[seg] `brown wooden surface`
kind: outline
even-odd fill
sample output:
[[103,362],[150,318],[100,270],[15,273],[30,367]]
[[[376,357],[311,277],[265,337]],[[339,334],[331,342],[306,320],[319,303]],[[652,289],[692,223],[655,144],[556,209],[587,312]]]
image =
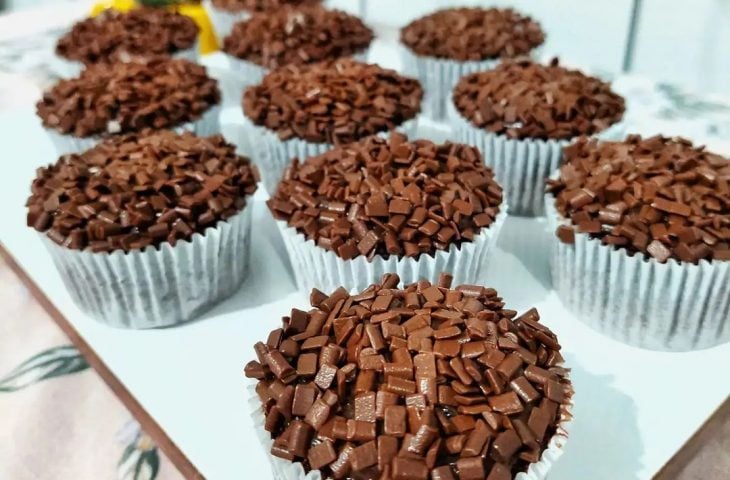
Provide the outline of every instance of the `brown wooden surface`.
[[153,418],[125,387],[69,322],[53,304],[7,251],[2,243],[0,243],[0,255],[44,309],[77,348],[87,361],[139,423],[142,428],[165,454],[185,478],[197,480],[204,477]]
[[[58,325],[119,399],[128,409],[140,424],[142,428],[162,450],[185,478],[192,479],[204,479],[202,475],[159,425],[123,385],[79,334],[17,263],[0,242],[0,255],[15,273],[49,315]],[[711,480],[730,479],[730,397],[716,411],[654,477],[654,480]]]

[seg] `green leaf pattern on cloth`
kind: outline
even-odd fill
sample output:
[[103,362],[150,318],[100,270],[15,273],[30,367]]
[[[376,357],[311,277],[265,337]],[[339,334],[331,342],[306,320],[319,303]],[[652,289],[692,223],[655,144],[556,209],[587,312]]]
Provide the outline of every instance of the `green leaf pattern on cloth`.
[[44,380],[80,372],[89,368],[88,364],[75,347],[71,346],[52,347],[36,355],[27,360],[3,377],[0,377],[0,393],[5,393],[17,391]]
[[131,427],[135,430],[129,442],[125,448],[118,463],[118,478],[121,480],[154,480],[158,475],[160,464],[160,458],[157,448],[149,437],[140,429],[139,425],[134,422]]

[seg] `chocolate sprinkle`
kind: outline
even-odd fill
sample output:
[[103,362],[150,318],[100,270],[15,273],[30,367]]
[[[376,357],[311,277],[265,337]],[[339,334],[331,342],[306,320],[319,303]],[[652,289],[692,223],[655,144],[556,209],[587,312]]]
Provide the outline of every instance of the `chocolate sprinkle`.
[[401,42],[418,55],[462,61],[476,61],[499,58],[511,58],[526,54],[543,43],[545,36],[539,24],[529,17],[521,15],[513,9],[483,8],[451,8],[437,11],[414,21],[403,28],[400,35]]
[[291,65],[274,70],[266,75],[260,84],[247,88],[243,100],[243,108],[246,116],[256,124],[277,132],[282,141],[295,137],[314,143],[349,143],[373,134],[390,130],[415,117],[420,111],[420,104],[423,92],[418,80],[401,76],[395,71],[347,59],[341,59],[304,66]]
[[128,61],[137,58],[150,58],[156,56],[168,56],[178,51],[188,49],[194,46],[199,30],[192,18],[164,9],[142,7],[123,13],[110,9],[93,18],[88,18],[76,23],[70,31],[60,38],[56,46],[56,53],[64,58],[90,64],[99,62],[110,63],[117,61]]
[[351,56],[364,51],[368,48],[373,38],[373,32],[358,18],[342,11],[324,9],[316,6],[303,8],[282,8],[275,11],[253,15],[250,19],[236,24],[231,33],[224,41],[223,50],[230,55],[269,68],[293,64],[299,65]]
[[432,255],[436,252],[469,241],[494,222],[502,204],[502,190],[476,148],[461,144],[447,143],[438,145],[426,140],[408,141],[404,134],[392,133],[389,138],[370,137],[357,143],[335,148],[324,154],[309,158],[302,162],[296,159],[286,172],[274,195],[267,203],[275,218],[285,221],[319,246],[332,251],[342,259],[351,259],[361,255],[367,257],[396,255],[416,258],[422,254]]
[[[554,434],[573,393],[554,333],[539,322],[539,315],[534,308],[518,317],[514,311],[504,309],[504,303],[493,289],[470,285],[450,289],[451,277],[443,273],[438,286],[422,281],[398,290],[399,277],[387,273],[379,283],[352,297],[342,287],[328,296],[314,289],[311,309],[307,314],[295,309],[272,334],[281,341],[256,344],[257,359],[244,368],[248,377],[258,379],[257,389],[266,417],[265,428],[273,437],[272,455],[303,464],[306,471],[320,470],[323,478],[392,478],[396,480],[413,480],[442,479],[512,478],[538,460]],[[289,366],[296,364],[298,355],[280,354],[284,342],[295,341],[302,352],[311,338],[321,338],[314,350],[319,372],[326,371],[329,380],[324,387],[318,380],[320,374],[283,376],[281,365],[269,361],[272,355],[279,354]],[[291,390],[308,392],[306,414],[290,397]],[[395,315],[382,322],[374,307],[384,297],[389,298],[386,312]],[[472,358],[466,354],[467,346],[478,345],[483,353]],[[449,338],[436,338],[436,332],[454,330]],[[530,369],[538,370],[541,374],[526,376]]]
[[36,105],[37,113],[46,127],[79,137],[138,131],[148,127],[157,129],[175,127],[183,123],[199,119],[210,107],[220,102],[220,94],[216,81],[207,75],[205,67],[182,59],[158,59],[143,63],[117,63],[110,66],[102,64],[88,66],[77,78],[60,81],[43,95],[42,99]]
[[174,246],[178,240],[189,240],[196,232],[201,234],[221,220],[226,220],[244,208],[248,197],[255,192],[258,172],[248,159],[235,154],[235,146],[226,143],[221,135],[204,138],[189,133],[179,134],[163,130],[112,137],[84,153],[61,156],[55,164],[39,169],[31,188],[32,193],[27,202],[27,224],[66,248],[82,250],[88,247],[95,252],[122,250],[127,251],[168,243]]
[[528,60],[504,61],[493,70],[467,75],[459,81],[453,92],[453,101],[459,112],[476,127],[512,138],[549,139],[569,139],[582,135],[591,135],[602,131],[621,120],[625,109],[623,98],[612,91],[607,83],[576,70],[571,70],[560,66],[555,58],[549,65],[542,65]]
[[638,252],[663,264],[671,258],[682,262],[695,263],[701,260],[730,261],[730,160],[709,152],[685,139],[656,136],[644,139],[637,135],[631,135],[623,142],[599,142],[582,138],[564,149],[565,165],[561,168],[559,178],[548,182],[548,191],[555,195],[555,206],[562,216],[571,220],[571,226],[563,225],[557,232],[558,238],[565,243],[572,243],[575,236],[565,232],[569,228],[601,240],[602,244],[624,249],[631,255]]
[[212,4],[217,8],[233,12],[245,11],[252,12],[274,11],[285,6],[298,6],[315,5],[321,3],[321,0],[212,0]]

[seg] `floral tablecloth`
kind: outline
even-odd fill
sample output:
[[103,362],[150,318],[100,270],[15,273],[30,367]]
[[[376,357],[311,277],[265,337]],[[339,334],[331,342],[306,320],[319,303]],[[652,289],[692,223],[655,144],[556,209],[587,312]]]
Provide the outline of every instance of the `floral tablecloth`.
[[[179,474],[132,419],[115,397],[88,368],[87,364],[47,315],[19,283],[7,266],[0,261],[0,301],[4,306],[5,318],[0,324],[0,425],[0,479],[27,480],[101,479],[114,478],[142,480],[147,479],[180,478]],[[614,88],[627,98],[627,131],[645,134],[681,135],[708,146],[718,152],[730,155],[730,98],[694,95],[668,84],[656,83],[644,78],[624,74],[613,77]],[[60,29],[52,29],[39,34],[0,41],[0,111],[29,105],[57,78],[49,63],[55,41],[61,33]]]

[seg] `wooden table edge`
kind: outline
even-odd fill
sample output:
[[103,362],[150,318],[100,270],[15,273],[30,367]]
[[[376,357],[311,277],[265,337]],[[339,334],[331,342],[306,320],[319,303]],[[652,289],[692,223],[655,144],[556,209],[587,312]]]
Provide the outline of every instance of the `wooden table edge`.
[[201,480],[205,478],[162,428],[114,374],[66,318],[61,313],[17,262],[0,241],[0,255],[33,296],[80,352],[89,364],[99,375],[115,395],[139,423],[142,429],[146,432],[186,479]]
[[[112,391],[138,421],[143,429],[162,450],[186,479],[201,479],[205,478],[153,418],[125,387],[75,329],[27,274],[0,241],[0,255],[44,309],[78,349],[93,369],[97,372]],[[702,446],[722,422],[730,420],[730,398],[728,398],[718,408],[660,470],[652,479],[657,480],[672,480],[688,464]]]

